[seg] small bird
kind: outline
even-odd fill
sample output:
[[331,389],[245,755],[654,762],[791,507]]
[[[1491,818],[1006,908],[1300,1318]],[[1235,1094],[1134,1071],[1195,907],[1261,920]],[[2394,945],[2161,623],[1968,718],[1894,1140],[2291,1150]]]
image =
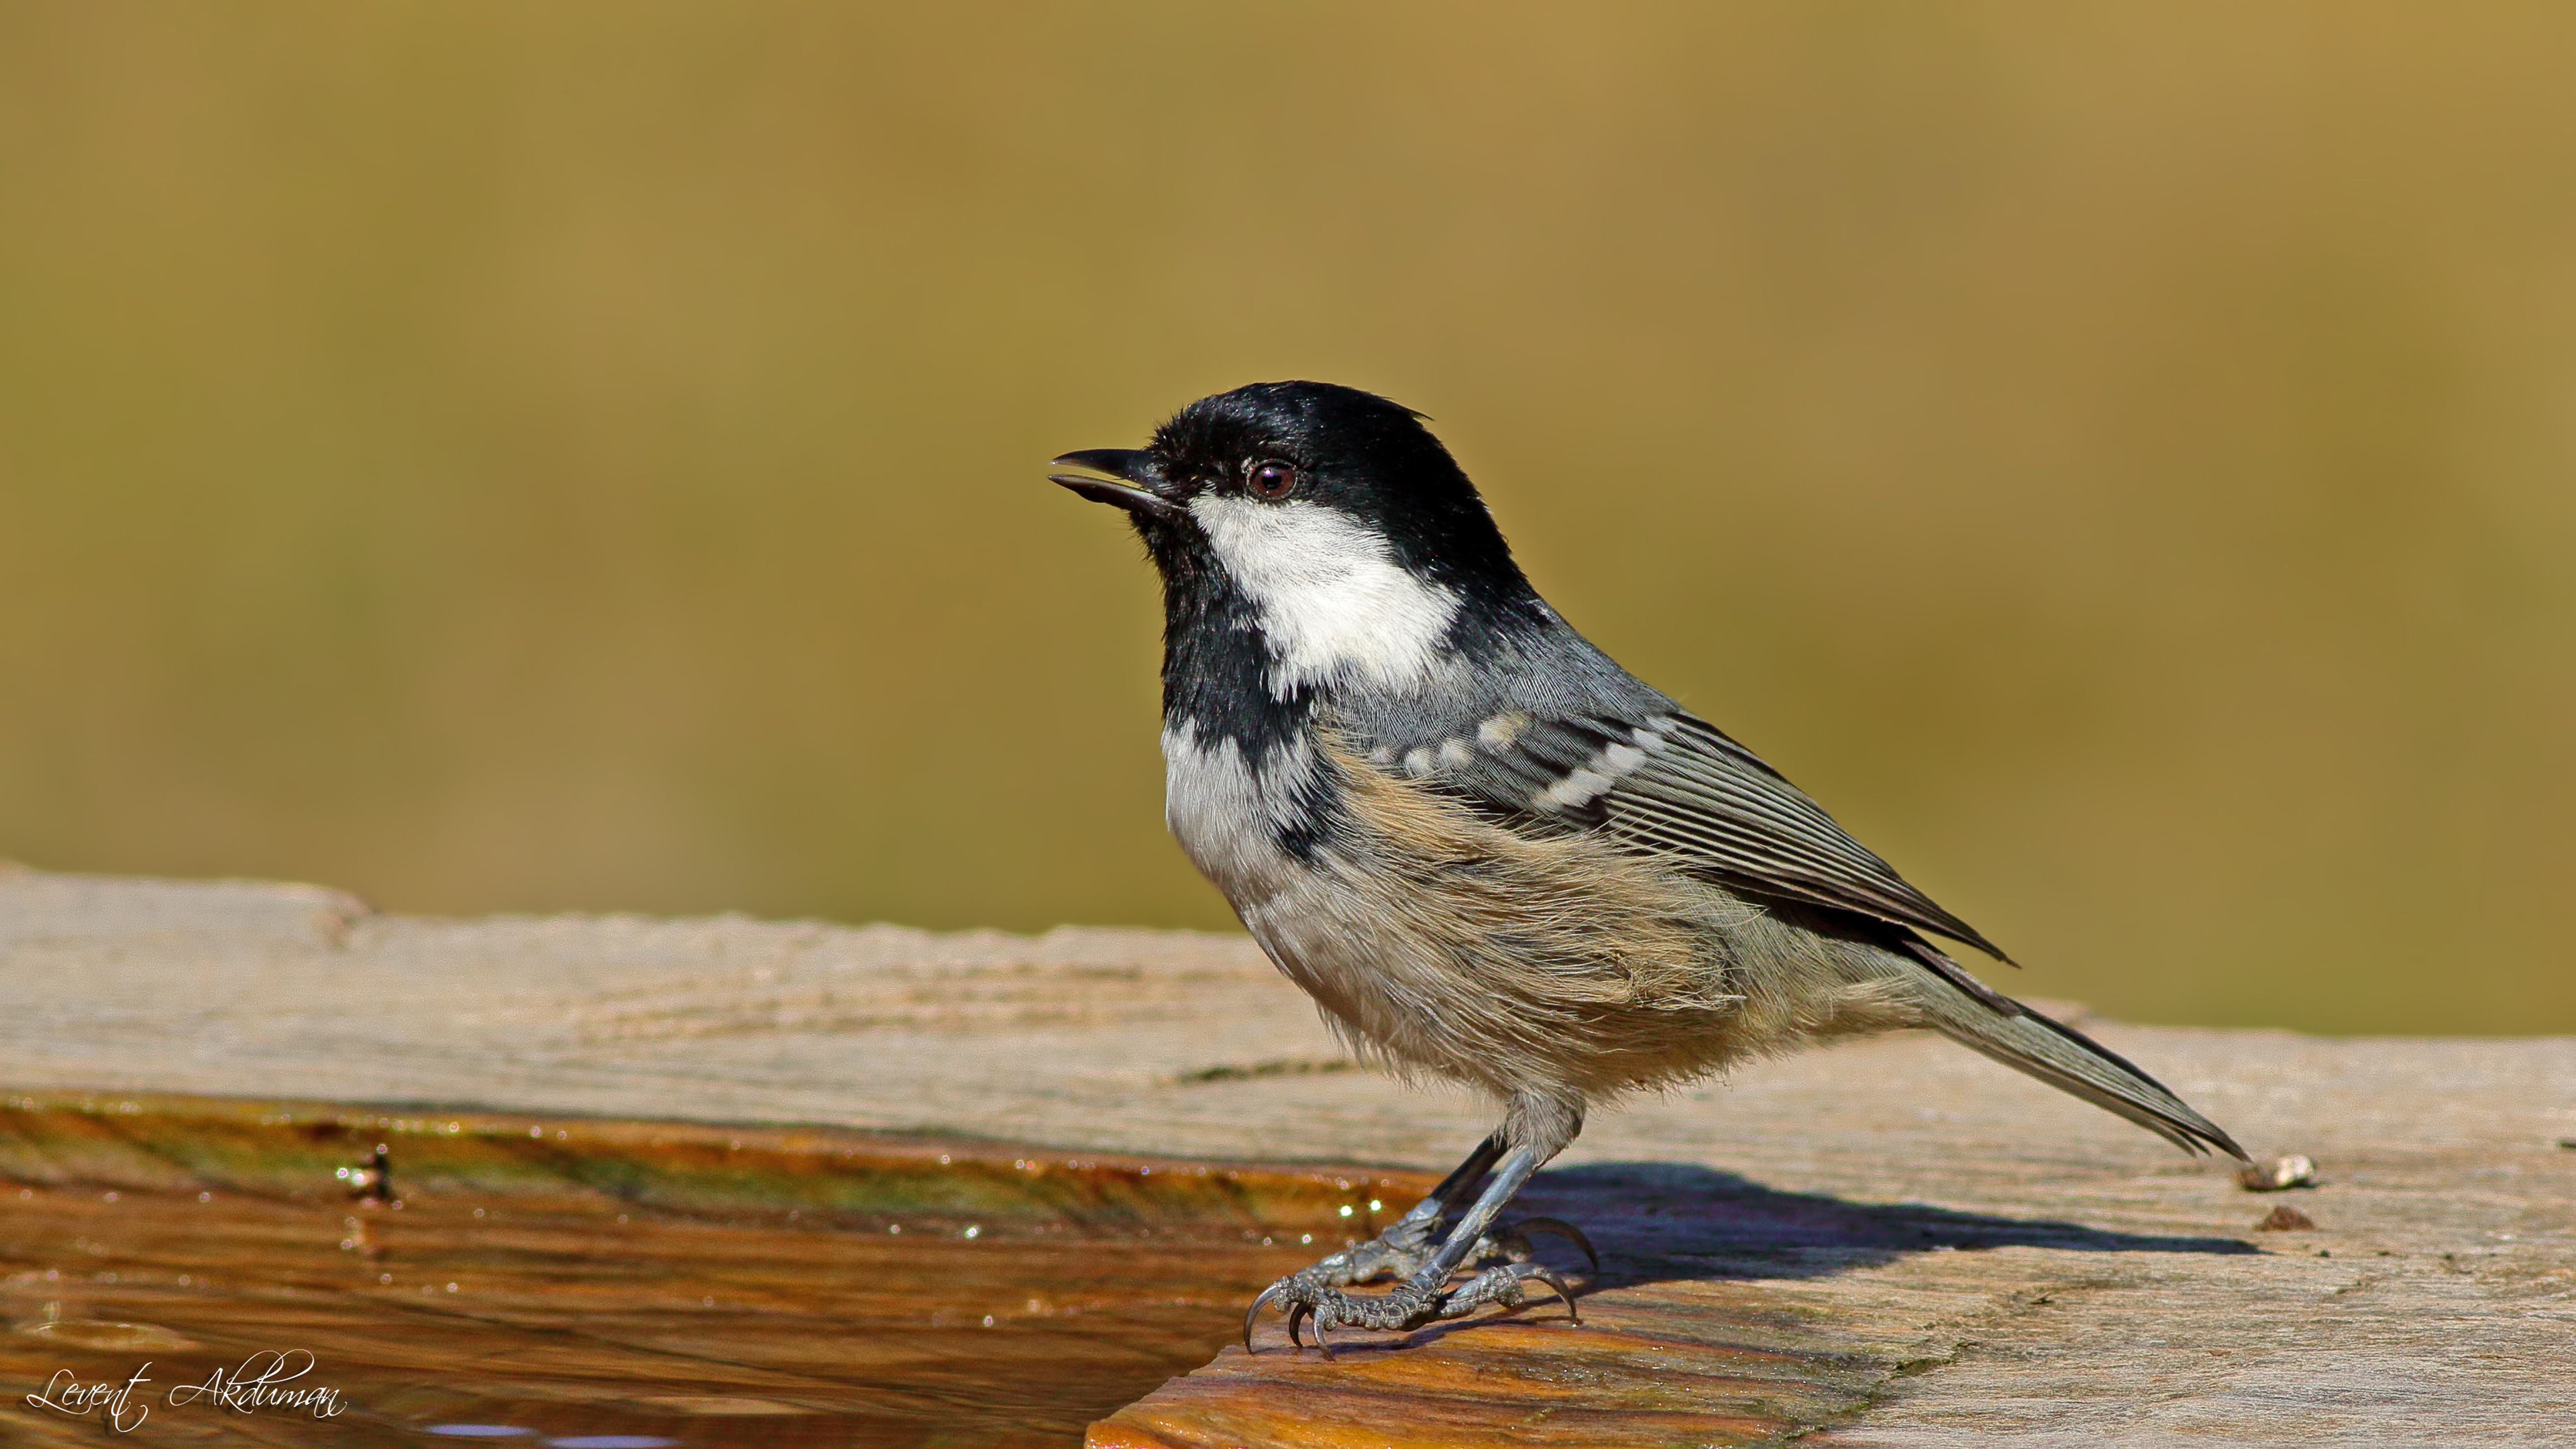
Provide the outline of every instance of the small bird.
[[[1503,1121],[1428,1197],[1381,1233],[1270,1285],[1246,1310],[1245,1344],[1264,1305],[1282,1305],[1293,1343],[1301,1325],[1403,1330],[1524,1299],[1525,1283],[1544,1283],[1580,1321],[1570,1289],[1528,1250],[1531,1231],[1568,1237],[1599,1266],[1580,1230],[1549,1218],[1496,1222],[1527,1179],[1578,1136],[1587,1108],[1816,1042],[1900,1028],[1928,1028],[2192,1150],[2244,1154],[2229,1135],[2118,1054],[1984,985],[1926,938],[1938,935],[2008,962],[2000,948],[1909,884],[1753,752],[1618,666],[1550,608],[1519,569],[1487,505],[1417,412],[1352,387],[1290,380],[1250,385],[1193,402],[1157,429],[1146,449],[1069,452],[1051,481],[1127,511],[1161,577],[1165,604],[1162,743],[1168,828],[1280,970],[1313,997],[1333,1032],[1374,1067],[1468,1084],[1499,1099]],[[1393,1275],[1383,1295],[1342,1291]]]

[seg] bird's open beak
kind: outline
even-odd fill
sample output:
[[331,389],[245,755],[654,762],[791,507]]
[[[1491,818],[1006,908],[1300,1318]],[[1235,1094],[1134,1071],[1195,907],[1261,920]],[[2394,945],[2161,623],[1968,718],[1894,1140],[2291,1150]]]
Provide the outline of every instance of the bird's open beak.
[[1110,476],[1103,478],[1064,473],[1049,474],[1051,480],[1084,497],[1124,508],[1134,513],[1168,521],[1180,519],[1186,510],[1159,491],[1159,471],[1151,454],[1142,450],[1100,449],[1071,452],[1051,460],[1053,465],[1069,465]]

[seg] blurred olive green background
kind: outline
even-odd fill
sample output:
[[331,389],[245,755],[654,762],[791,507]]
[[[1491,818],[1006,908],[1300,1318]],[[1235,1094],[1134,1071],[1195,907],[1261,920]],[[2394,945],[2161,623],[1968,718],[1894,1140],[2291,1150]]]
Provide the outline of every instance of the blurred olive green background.
[[546,2],[0,7],[0,853],[51,869],[312,878],[408,911],[715,910],[1035,928],[1058,922],[1230,923],[1160,830],[1155,586],[1119,519],[1042,481],[1057,451],[1128,444],[1189,398],[1250,380],[1316,376],[1376,389],[1433,414],[1554,602],[1609,650],[1766,754],[1915,880],[2031,963],[2003,984],[2140,1018],[2367,1031],[2576,1031],[2576,8],[2561,5],[875,6]]

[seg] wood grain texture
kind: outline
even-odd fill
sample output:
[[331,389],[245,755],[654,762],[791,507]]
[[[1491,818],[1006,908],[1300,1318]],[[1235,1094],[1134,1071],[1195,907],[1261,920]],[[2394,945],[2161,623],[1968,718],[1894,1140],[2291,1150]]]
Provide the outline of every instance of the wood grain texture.
[[[2321,1185],[2290,1194],[2315,1229],[2254,1233],[2278,1197],[2249,1194],[2227,1173],[1937,1039],[1902,1034],[1761,1065],[1596,1119],[1530,1203],[1585,1224],[1606,1254],[1577,1330],[1551,1305],[1425,1333],[1400,1350],[1353,1341],[1339,1359],[1233,1349],[1093,1431],[1098,1444],[1465,1443],[1721,1443],[1819,1426],[1822,1444],[2554,1442],[2576,1414],[2576,1151],[2576,1039],[2320,1039],[2273,1032],[2141,1028],[2085,1021],[2256,1151],[2314,1156]],[[1034,938],[736,920],[397,918],[314,887],[126,881],[22,873],[0,879],[0,1081],[14,1087],[123,1089],[938,1132],[1095,1151],[1441,1170],[1492,1124],[1482,1101],[1406,1090],[1344,1066],[1306,1002],[1239,938],[1069,929]]]

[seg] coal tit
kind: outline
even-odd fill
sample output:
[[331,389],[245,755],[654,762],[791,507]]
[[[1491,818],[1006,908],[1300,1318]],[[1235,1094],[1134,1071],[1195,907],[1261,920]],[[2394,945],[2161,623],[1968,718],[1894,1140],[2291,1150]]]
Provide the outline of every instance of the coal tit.
[[[1245,1343],[1264,1304],[1284,1305],[1289,1324],[1401,1329],[1523,1299],[1526,1283],[1572,1292],[1526,1249],[1528,1232],[1557,1233],[1592,1251],[1574,1226],[1542,1218],[1496,1224],[1514,1193],[1578,1134],[1587,1107],[1814,1041],[1924,1026],[2189,1148],[2245,1155],[2225,1132],[2117,1054],[1983,985],[1928,940],[1937,935],[2004,959],[1994,944],[1913,887],[1752,752],[1621,668],[1559,617],[1522,574],[1484,501],[1419,415],[1372,393],[1294,380],[1246,386],[1189,404],[1141,449],[1066,453],[1054,482],[1127,511],[1163,581],[1162,744],[1169,829],[1278,967],[1315,999],[1332,1030],[1372,1065],[1481,1087],[1499,1101],[1503,1122],[1436,1190],[1384,1233],[1271,1285],[1246,1312]],[[1390,1274],[1399,1281],[1381,1296],[1341,1291]]]

